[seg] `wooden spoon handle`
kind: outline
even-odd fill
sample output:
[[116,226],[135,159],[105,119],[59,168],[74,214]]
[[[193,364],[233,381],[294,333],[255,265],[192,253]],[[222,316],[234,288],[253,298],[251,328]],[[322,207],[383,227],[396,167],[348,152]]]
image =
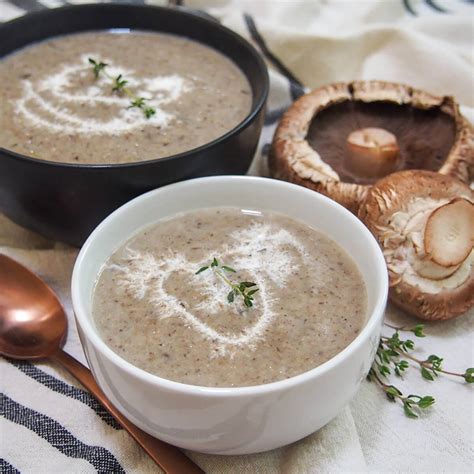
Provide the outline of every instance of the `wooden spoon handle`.
[[118,422],[136,441],[147,453],[161,469],[170,474],[182,474],[205,473],[177,448],[153,437],[139,428],[128,420],[109,400],[97,384],[92,375],[91,371],[74,358],[64,351],[60,350],[51,357],[57,361],[76,378],[80,383],[86,387]]

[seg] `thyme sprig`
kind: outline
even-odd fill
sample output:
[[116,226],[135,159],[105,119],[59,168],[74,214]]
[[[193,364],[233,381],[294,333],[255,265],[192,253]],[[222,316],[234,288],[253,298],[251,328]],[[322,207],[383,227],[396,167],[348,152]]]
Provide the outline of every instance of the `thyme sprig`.
[[374,370],[372,368],[367,378],[371,381],[375,381],[379,387],[381,387],[389,400],[394,402],[397,400],[401,401],[405,415],[410,418],[418,418],[419,414],[419,411],[427,408],[431,406],[435,403],[435,399],[431,396],[421,396],[412,394],[404,397],[403,394],[396,386],[384,383]]
[[130,104],[126,109],[135,108],[140,108],[147,119],[156,114],[156,109],[147,105],[146,103],[147,99],[143,97],[138,97],[125,85],[129,83],[129,80],[124,79],[122,73],[115,77],[114,77],[107,72],[106,68],[108,64],[101,61],[97,61],[92,58],[88,58],[89,63],[92,65],[93,72],[96,79],[102,74],[110,80],[112,84],[112,92],[119,93],[125,93],[130,99]]
[[381,336],[374,361],[367,377],[369,381],[374,381],[385,393],[388,399],[394,402],[398,400],[402,406],[407,417],[417,418],[421,410],[429,407],[435,403],[435,399],[431,396],[410,395],[405,397],[397,387],[382,380],[383,378],[387,379],[392,373],[398,377],[403,377],[404,373],[410,368],[410,361],[419,366],[421,377],[432,382],[440,373],[463,378],[466,383],[474,383],[474,368],[469,368],[463,373],[452,372],[442,369],[443,359],[433,353],[425,360],[418,359],[408,352],[415,350],[415,344],[413,340],[400,338],[400,331],[411,332],[418,338],[425,337],[423,324],[419,324],[413,327],[397,327],[386,323],[387,326],[395,330],[391,337]]
[[227,285],[231,288],[227,296],[227,303],[233,303],[236,297],[241,297],[245,306],[249,308],[253,306],[254,296],[259,290],[255,282],[243,281],[236,283],[232,282],[226,275],[226,273],[236,273],[236,270],[227,265],[221,265],[218,260],[214,257],[210,264],[202,267],[194,273],[197,275],[205,271],[210,270]]

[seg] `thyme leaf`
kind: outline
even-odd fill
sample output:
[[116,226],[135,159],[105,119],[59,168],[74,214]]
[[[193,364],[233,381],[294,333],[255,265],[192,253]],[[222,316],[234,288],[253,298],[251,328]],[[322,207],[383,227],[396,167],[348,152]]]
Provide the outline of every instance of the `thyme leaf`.
[[129,81],[122,79],[122,74],[119,74],[115,79],[114,86],[112,90],[114,92],[118,92],[123,90],[125,86]]
[[98,62],[91,58],[88,58],[89,63],[92,64],[93,68],[93,72],[96,79],[99,77],[101,71],[105,69],[108,65],[107,63],[102,62]]
[[152,116],[156,114],[156,110],[154,108],[150,107],[147,107],[143,109],[143,112],[146,118],[148,119]]

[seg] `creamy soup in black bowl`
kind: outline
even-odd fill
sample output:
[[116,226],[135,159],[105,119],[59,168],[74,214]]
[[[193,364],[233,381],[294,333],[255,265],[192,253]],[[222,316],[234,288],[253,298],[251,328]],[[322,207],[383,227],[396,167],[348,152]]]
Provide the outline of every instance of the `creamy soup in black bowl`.
[[0,146],[25,155],[50,161],[74,163],[108,164],[136,162],[178,154],[206,144],[220,137],[240,123],[250,113],[252,98],[251,87],[242,71],[228,58],[214,49],[183,37],[157,33],[116,31],[83,33],[60,37],[30,46],[0,61]]
[[72,6],[35,12],[0,26],[0,211],[18,223],[51,238],[79,246],[99,222],[113,210],[139,194],[169,183],[200,176],[227,174],[244,174],[250,165],[259,140],[268,90],[268,73],[259,53],[245,40],[217,22],[186,10],[122,4],[95,4]]

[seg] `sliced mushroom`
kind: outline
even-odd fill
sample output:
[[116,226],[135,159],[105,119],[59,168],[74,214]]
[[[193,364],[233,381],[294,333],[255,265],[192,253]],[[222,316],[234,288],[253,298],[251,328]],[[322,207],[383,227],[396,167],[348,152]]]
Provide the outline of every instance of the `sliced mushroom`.
[[464,261],[468,256],[472,249],[474,241],[474,205],[467,200],[461,198],[457,198],[432,212],[427,221],[424,236],[424,242],[425,252],[429,255],[431,260],[442,267],[449,267],[458,265]]
[[411,314],[424,319],[448,319],[464,313],[474,305],[474,194],[468,186],[454,178],[430,171],[409,170],[394,173],[382,179],[371,188],[359,210],[359,216],[373,233],[381,246],[386,260],[390,278],[391,300]]
[[436,96],[404,85],[379,81],[362,81],[350,83],[337,83],[315,90],[296,101],[284,115],[275,133],[269,163],[272,176],[306,186],[331,197],[355,213],[371,185],[379,179],[395,171],[406,169],[427,169],[454,176],[466,183],[472,178],[474,163],[474,132],[468,121],[460,114],[458,106],[452,98]]
[[422,277],[432,280],[442,280],[451,276],[460,268],[460,264],[451,266],[443,266],[436,263],[431,260],[427,259],[417,259],[412,262],[414,270]]

